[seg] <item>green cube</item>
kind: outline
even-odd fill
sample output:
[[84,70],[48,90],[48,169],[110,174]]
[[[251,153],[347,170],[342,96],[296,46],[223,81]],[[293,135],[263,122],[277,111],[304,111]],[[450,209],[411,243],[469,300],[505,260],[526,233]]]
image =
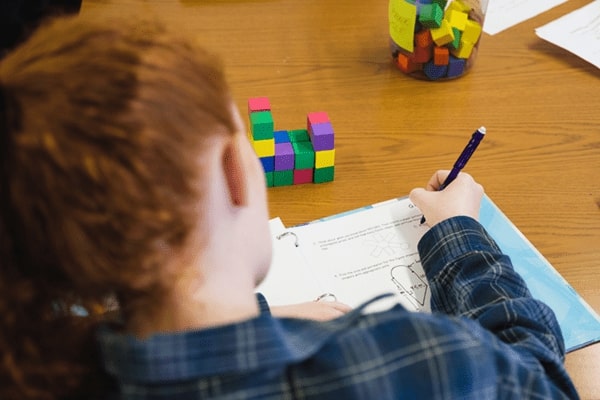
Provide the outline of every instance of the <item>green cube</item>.
[[423,27],[431,29],[440,27],[443,17],[443,10],[436,2],[431,4],[423,4],[420,8],[419,21]]
[[294,151],[294,169],[310,169],[314,168],[315,164],[315,153],[311,141],[301,142],[292,142],[292,146]]
[[273,139],[274,122],[270,111],[261,111],[259,112],[254,112],[250,113],[250,125],[253,139],[256,140]]
[[293,185],[293,170],[282,170],[280,171],[274,171],[273,174],[273,186],[284,186]]
[[290,140],[290,142],[294,143],[295,142],[305,142],[310,141],[310,137],[307,130],[305,129],[301,129],[297,130],[290,130],[288,133]]
[[438,4],[442,10],[444,10],[446,6],[447,2],[447,0],[432,0],[432,3]]
[[454,49],[458,49],[460,45],[460,41],[462,33],[459,29],[453,27],[452,29],[454,34],[454,40],[450,43],[450,47]]
[[329,182],[334,180],[334,166],[329,166],[331,167],[317,168],[314,171],[314,175],[313,179],[314,183],[318,183]]
[[265,179],[267,187],[273,187],[274,185],[274,173],[272,172],[265,172]]

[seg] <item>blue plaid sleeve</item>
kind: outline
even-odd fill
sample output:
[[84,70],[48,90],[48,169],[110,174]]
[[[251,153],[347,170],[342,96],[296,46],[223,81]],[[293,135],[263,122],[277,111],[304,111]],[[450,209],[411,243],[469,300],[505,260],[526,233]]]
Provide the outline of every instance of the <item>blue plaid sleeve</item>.
[[575,393],[573,386],[564,369],[564,343],[559,325],[552,310],[545,304],[531,297],[525,282],[513,268],[510,258],[502,252],[494,241],[477,221],[468,217],[454,217],[435,226],[420,240],[419,247],[422,263],[432,288],[431,308],[434,313],[442,313],[472,319],[512,348],[533,368],[540,368],[546,370],[549,377],[567,393]]

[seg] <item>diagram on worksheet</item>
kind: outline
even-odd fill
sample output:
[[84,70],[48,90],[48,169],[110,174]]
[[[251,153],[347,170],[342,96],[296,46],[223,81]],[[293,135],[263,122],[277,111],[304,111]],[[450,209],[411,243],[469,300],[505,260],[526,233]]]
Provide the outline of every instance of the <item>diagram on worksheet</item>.
[[390,256],[406,250],[410,247],[407,242],[402,242],[395,232],[387,232],[385,233],[375,233],[363,241],[363,246],[364,246],[370,249],[370,255],[374,257],[386,256]]
[[416,310],[421,310],[425,308],[428,303],[429,286],[419,260],[412,263],[407,265],[396,265],[390,269],[391,279],[394,284],[397,288],[400,295],[404,297],[413,304]]

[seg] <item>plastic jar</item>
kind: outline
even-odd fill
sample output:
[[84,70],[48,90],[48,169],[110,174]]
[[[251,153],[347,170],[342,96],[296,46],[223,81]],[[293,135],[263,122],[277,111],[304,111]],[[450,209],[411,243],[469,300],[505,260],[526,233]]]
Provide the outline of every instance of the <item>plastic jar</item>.
[[394,64],[404,73],[416,78],[428,80],[445,80],[457,78],[465,74],[473,67],[481,38],[488,0],[389,0],[389,20],[390,48]]

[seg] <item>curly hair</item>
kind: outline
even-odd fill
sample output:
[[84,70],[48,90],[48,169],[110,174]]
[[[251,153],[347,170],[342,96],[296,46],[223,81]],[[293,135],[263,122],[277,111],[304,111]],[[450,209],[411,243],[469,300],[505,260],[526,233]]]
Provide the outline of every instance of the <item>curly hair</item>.
[[157,23],[96,21],[81,17],[59,18],[40,28],[31,38],[0,63],[0,268],[0,399],[25,399],[90,398],[96,387],[105,385],[94,350],[93,327],[103,319],[106,299],[159,292],[163,287],[158,273],[173,252],[182,247],[200,216],[197,205],[201,195],[202,153],[209,146],[208,135],[233,133],[235,127],[230,110],[231,99],[221,65],[211,54],[169,33]]

